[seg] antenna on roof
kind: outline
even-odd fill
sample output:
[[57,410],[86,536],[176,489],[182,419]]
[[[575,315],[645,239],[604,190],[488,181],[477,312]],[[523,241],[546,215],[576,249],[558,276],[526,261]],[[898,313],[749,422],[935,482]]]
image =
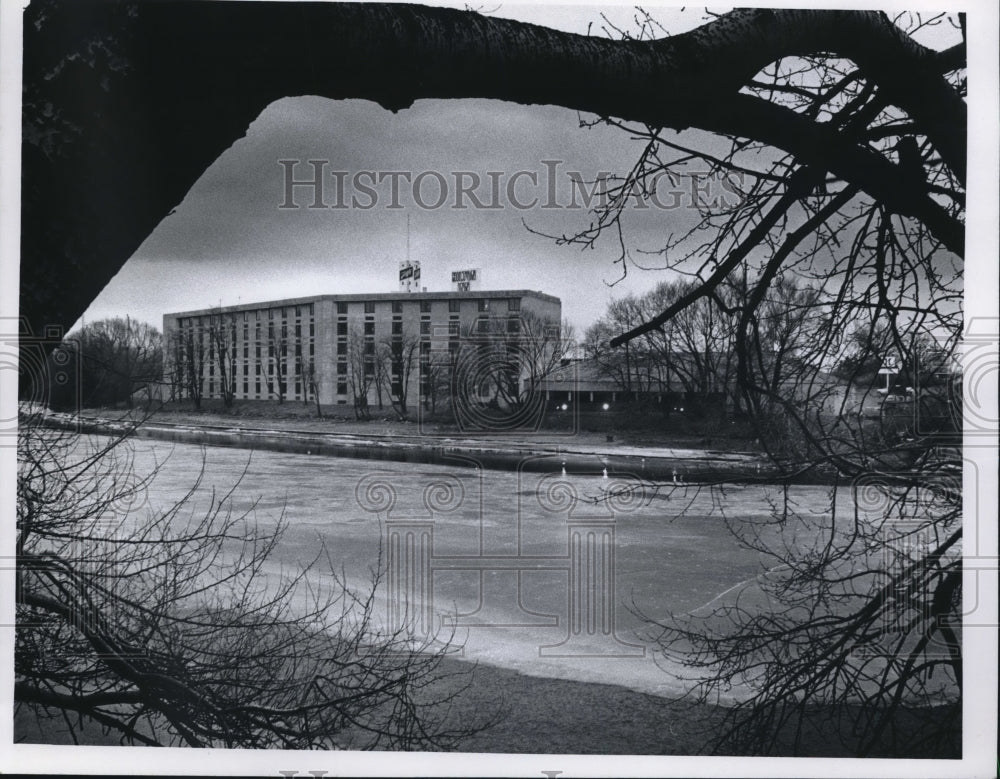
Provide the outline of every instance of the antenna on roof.
[[400,290],[408,292],[420,291],[420,261],[411,262],[410,257],[410,216],[408,213],[407,222],[406,259],[399,262],[399,276]]

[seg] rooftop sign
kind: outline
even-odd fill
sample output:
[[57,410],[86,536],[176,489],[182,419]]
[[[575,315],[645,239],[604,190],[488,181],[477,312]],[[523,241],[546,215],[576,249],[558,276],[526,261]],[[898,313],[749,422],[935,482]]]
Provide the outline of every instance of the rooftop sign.
[[473,269],[468,269],[452,271],[451,280],[455,290],[460,292],[469,291],[473,289],[479,289],[479,282],[481,279],[480,269],[477,268]]
[[401,261],[399,267],[399,282],[401,291],[411,292],[420,290],[420,283],[421,273],[419,261],[412,261]]

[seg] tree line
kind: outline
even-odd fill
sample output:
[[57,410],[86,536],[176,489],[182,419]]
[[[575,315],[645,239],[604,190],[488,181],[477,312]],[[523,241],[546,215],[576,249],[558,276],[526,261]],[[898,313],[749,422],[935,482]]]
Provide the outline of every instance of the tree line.
[[[737,417],[744,412],[743,394],[739,388],[736,345],[737,319],[734,314],[747,292],[747,278],[733,274],[717,289],[715,300],[699,299],[667,322],[615,347],[610,343],[696,290],[699,282],[685,279],[661,282],[642,295],[629,295],[612,301],[604,315],[586,331],[583,344],[586,355],[602,375],[628,393],[681,393],[706,400],[712,395],[724,397],[726,405]],[[776,386],[801,373],[806,364],[805,345],[819,324],[813,310],[818,304],[817,291],[790,275],[783,277],[768,296],[767,309],[758,321],[754,339],[766,346],[768,381]]]
[[[163,336],[155,327],[128,317],[105,318],[86,324],[60,342],[57,354],[48,356],[49,368],[41,379],[46,382],[46,398],[53,408],[77,409],[89,407],[108,407],[123,406],[131,409],[136,404],[148,406],[153,401],[156,386],[162,380],[164,351]],[[54,370],[55,363],[62,367],[60,371]]]

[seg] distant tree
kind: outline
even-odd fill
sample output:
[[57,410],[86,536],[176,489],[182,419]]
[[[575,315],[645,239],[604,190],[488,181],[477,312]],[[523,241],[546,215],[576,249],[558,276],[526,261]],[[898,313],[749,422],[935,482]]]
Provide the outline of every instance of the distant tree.
[[517,410],[540,398],[541,383],[559,368],[573,340],[573,327],[567,322],[560,323],[531,311],[523,310],[506,318],[484,317],[476,321],[467,333],[463,346],[472,353],[468,359],[475,369],[465,373],[462,389],[467,395],[488,398],[488,402],[500,408]]
[[888,442],[921,437],[920,433],[933,432],[938,441],[956,443],[961,439],[958,430],[961,417],[960,396],[961,373],[955,357],[955,332],[939,331],[934,334],[915,328],[898,328],[884,321],[869,323],[860,320],[845,336],[841,355],[833,373],[858,395],[871,410],[876,410],[881,424],[874,430],[866,430],[860,425],[853,425],[852,437],[869,449],[883,447]]
[[[735,386],[735,367],[733,357],[734,324],[731,316],[705,300],[685,310],[663,328],[646,333],[651,361],[661,367],[671,383],[677,381],[685,392],[703,395],[714,392],[730,392]],[[642,298],[642,317],[646,320],[690,292],[695,282],[685,280],[660,284]],[[731,291],[725,288],[724,293],[731,299]]]
[[886,350],[890,339],[889,328],[875,323],[872,328],[862,322],[858,322],[844,336],[841,354],[834,367],[834,374],[841,379],[867,388],[875,385],[878,380],[878,371],[886,365],[888,354]]
[[315,406],[318,419],[323,417],[322,408],[320,400],[320,385],[322,377],[313,357],[305,358],[300,349],[296,356],[296,371],[302,382],[303,388],[303,404],[308,405],[311,399]]
[[641,296],[630,295],[612,302],[603,316],[588,329],[585,339],[585,352],[600,374],[614,381],[626,392],[689,393],[698,397],[718,392],[728,394],[739,409],[734,354],[735,327],[733,317],[708,301],[702,301],[690,307],[662,327],[647,331],[617,347],[609,345],[613,339],[631,330],[692,290],[696,282],[680,280],[661,283]]
[[159,331],[150,325],[126,317],[99,320],[84,325],[79,332],[68,337],[76,343],[69,346],[68,353],[75,355],[78,361],[81,399],[84,406],[110,406],[123,403],[132,408],[134,394],[138,389],[161,380],[163,369],[163,340]]
[[761,402],[766,399],[776,399],[787,394],[790,389],[811,386],[818,392],[824,389],[817,383],[820,371],[826,366],[812,347],[826,323],[824,314],[826,303],[819,289],[803,285],[793,274],[784,274],[772,282],[758,304],[751,320],[735,334],[734,345],[737,354],[748,355],[739,365],[738,386],[749,407],[758,415],[763,414]]
[[205,368],[208,363],[208,337],[199,319],[196,323],[187,322],[171,334],[172,368],[172,380],[182,396],[186,395],[193,403],[196,409],[200,409],[203,397]]
[[[288,375],[288,388],[294,388],[295,394],[301,395],[304,405],[308,404],[311,393],[315,394],[311,389],[311,381],[316,380],[314,353],[314,343],[308,331],[304,329],[300,316],[301,307],[295,309],[295,321],[289,323],[288,331],[288,346],[286,360],[286,371]],[[316,398],[318,403],[318,394]]]
[[433,414],[437,414],[439,406],[443,407],[452,396],[454,378],[457,374],[460,356],[460,346],[458,342],[450,342],[447,350],[432,350],[427,359],[420,362],[420,378],[424,409]]
[[633,294],[611,301],[605,314],[586,331],[584,339],[584,351],[602,376],[613,381],[627,393],[640,392],[649,389],[649,378],[654,373],[649,366],[649,357],[644,344],[628,343],[621,349],[611,347],[610,343],[613,338],[632,329],[642,322],[641,302]]
[[223,312],[220,308],[215,308],[209,313],[207,323],[209,343],[209,359],[211,378],[217,378],[219,392],[223,400],[224,408],[233,407],[236,392],[237,334],[236,314]]
[[266,334],[267,358],[266,384],[269,396],[277,398],[279,404],[283,404],[287,394],[288,384],[288,361],[290,340],[287,322],[273,317],[273,312],[269,312]]
[[415,372],[419,370],[420,339],[400,326],[400,332],[392,334],[380,344],[379,351],[381,357],[379,365],[388,381],[390,402],[400,419],[407,419],[409,411],[408,401],[410,384]]
[[373,387],[377,404],[380,411],[384,410],[384,403],[386,396],[392,404],[391,390],[392,386],[390,370],[390,354],[384,343],[376,343],[371,363],[373,374]]
[[374,386],[377,370],[376,347],[374,336],[364,334],[356,327],[350,331],[346,345],[348,380],[350,385],[353,405],[356,419],[367,421],[371,418],[369,395]]

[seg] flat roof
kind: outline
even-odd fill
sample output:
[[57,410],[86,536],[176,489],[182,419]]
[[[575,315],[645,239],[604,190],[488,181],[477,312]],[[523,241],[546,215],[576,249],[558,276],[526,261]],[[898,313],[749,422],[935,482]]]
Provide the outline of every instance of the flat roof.
[[327,294],[225,306],[175,312],[167,312],[163,316],[197,316],[220,312],[224,313],[299,305],[326,300],[337,302],[372,302],[405,300],[462,299],[476,300],[486,298],[532,297],[561,305],[561,300],[557,297],[536,291],[520,289],[516,290],[486,290],[423,292],[405,292],[346,294]]

